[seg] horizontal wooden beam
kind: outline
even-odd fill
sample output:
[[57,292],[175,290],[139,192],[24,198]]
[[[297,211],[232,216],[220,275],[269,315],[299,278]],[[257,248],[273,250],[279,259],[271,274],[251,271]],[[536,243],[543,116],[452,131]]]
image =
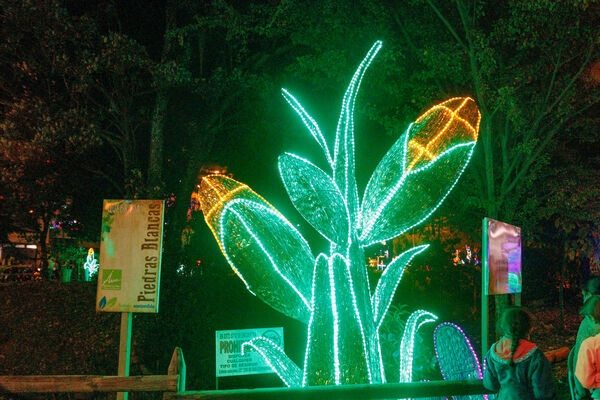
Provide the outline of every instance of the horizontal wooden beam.
[[358,399],[365,400],[369,399],[414,398],[441,396],[453,396],[494,393],[484,388],[481,380],[466,380],[464,381],[439,381],[400,383],[376,384],[365,384],[330,386],[315,386],[299,388],[271,388],[207,391],[191,391],[169,394],[170,399],[187,400],[291,400],[305,400]]
[[0,393],[33,393],[88,392],[107,392],[166,391],[173,392],[177,390],[178,382],[179,378],[178,375],[155,375],[126,377],[110,376],[66,375],[36,375],[32,376],[0,376]]

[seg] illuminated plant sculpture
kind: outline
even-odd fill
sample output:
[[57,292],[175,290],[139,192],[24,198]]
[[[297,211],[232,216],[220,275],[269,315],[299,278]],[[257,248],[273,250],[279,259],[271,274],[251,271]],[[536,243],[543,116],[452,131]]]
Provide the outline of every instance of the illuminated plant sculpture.
[[[308,243],[292,224],[262,197],[243,184],[221,175],[203,177],[199,196],[205,219],[227,260],[249,291],[277,310],[308,324],[304,368],[297,367],[279,348],[266,338],[256,338],[246,344],[260,352],[287,386],[298,386],[385,382],[378,332],[407,264],[428,246],[423,245],[407,250],[391,262],[372,292],[368,280],[363,247],[396,237],[422,222],[438,208],[456,183],[470,159],[477,139],[480,116],[474,101],[469,98],[453,98],[431,108],[409,126],[380,162],[369,181],[361,203],[359,198],[355,176],[353,112],[357,93],[364,74],[381,47],[381,42],[376,42],[369,51],[352,78],[344,96],[332,154],[318,124],[287,90],[281,90],[285,99],[300,117],[323,151],[329,174],[302,157],[287,153],[280,157],[278,165],[282,180],[292,202],[301,215],[330,243],[330,255],[320,254],[315,258]],[[411,377],[414,335],[422,324],[437,319],[431,314],[419,309],[407,322],[402,344],[401,381],[409,381]]]
[[85,280],[88,281],[93,275],[97,273],[99,266],[96,259],[95,259],[93,247],[88,250],[87,258],[83,266],[85,271]]

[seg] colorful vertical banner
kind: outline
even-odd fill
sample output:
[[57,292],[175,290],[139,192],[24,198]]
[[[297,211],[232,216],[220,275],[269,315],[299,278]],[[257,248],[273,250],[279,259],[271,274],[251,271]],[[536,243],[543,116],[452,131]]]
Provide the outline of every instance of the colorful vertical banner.
[[489,218],[485,218],[483,226],[484,230],[483,234],[484,246],[484,261],[488,266],[482,270],[489,272],[483,276],[487,283],[483,288],[488,290],[484,294],[494,295],[501,294],[521,293],[522,286],[521,263],[521,231],[520,227],[515,226]]
[[100,251],[100,265],[98,278],[96,311],[158,313],[159,302],[160,270],[161,263],[164,214],[164,200],[104,200],[102,219],[102,233]]

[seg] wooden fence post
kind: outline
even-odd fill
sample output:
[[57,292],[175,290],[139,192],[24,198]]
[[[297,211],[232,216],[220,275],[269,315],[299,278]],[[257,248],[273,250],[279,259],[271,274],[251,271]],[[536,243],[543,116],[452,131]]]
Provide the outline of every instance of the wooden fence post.
[[[176,375],[178,376],[176,393],[185,392],[186,368],[183,353],[180,347],[176,347],[174,350],[168,369],[167,374],[168,376],[172,376]],[[163,400],[171,399],[175,393],[169,393],[165,392],[163,395]]]

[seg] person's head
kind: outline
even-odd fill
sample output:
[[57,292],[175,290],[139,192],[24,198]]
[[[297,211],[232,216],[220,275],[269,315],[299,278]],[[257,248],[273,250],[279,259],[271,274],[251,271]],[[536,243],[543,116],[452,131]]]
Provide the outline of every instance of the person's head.
[[584,282],[582,286],[583,302],[585,303],[591,296],[596,295],[600,295],[600,277],[594,276],[588,279]]
[[600,324],[600,295],[593,295],[586,300],[580,312],[581,316],[587,317],[597,324]]
[[527,338],[531,330],[531,315],[520,307],[512,306],[506,308],[497,322],[497,332],[508,338],[511,340],[511,357],[509,363],[510,367],[514,367],[514,361],[512,357],[515,353],[518,347],[520,339],[524,339]]
[[520,307],[512,306],[505,309],[497,323],[497,329],[502,335],[511,339],[517,344],[518,344],[519,339],[523,339],[527,337],[531,329],[531,315]]

